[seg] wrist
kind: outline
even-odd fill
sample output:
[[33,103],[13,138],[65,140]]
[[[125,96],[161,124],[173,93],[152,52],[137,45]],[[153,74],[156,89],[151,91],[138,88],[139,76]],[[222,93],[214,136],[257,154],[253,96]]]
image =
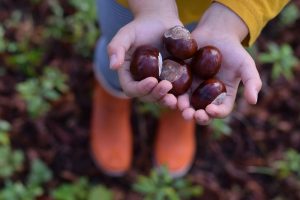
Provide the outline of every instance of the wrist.
[[158,0],[150,0],[152,1],[146,0],[128,0],[129,6],[135,18],[138,18],[146,16],[151,17],[156,17],[160,16],[166,18],[179,18],[177,6],[175,0],[162,0],[164,1]]
[[247,25],[244,22],[238,15],[231,10],[225,6],[219,3],[213,3],[207,10],[199,22],[197,26],[196,31],[202,32],[200,33],[203,34],[216,38],[223,38],[237,40],[241,42],[246,38],[249,32]]
[[135,20],[138,21],[159,21],[165,25],[165,27],[172,27],[178,25],[183,25],[178,16],[177,16],[170,14],[165,13],[161,15],[156,13],[140,13],[140,14],[135,16]]

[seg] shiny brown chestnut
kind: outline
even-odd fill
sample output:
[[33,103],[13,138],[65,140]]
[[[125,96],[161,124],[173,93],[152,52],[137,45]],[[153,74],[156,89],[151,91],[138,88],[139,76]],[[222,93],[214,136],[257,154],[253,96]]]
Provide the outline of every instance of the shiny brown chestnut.
[[170,93],[175,95],[176,96],[180,95],[186,92],[190,87],[192,83],[192,76],[190,68],[184,61],[174,58],[168,58],[163,61],[162,67],[162,71],[160,75],[160,80],[167,80],[171,82],[173,87],[170,91]]
[[221,53],[216,47],[212,46],[206,46],[204,47],[199,49],[195,54],[192,59],[191,63],[191,67],[193,72],[198,75],[198,77],[202,79],[206,79],[213,78],[214,75],[217,74],[220,68],[222,60],[222,56]]
[[192,94],[191,99],[191,104],[196,110],[201,109],[205,109],[207,105],[211,104],[221,104],[223,101],[225,97],[226,93],[226,88],[224,84],[220,80],[214,79],[208,79],[199,85],[196,89]]
[[164,33],[163,37],[163,41],[166,49],[171,55],[175,57],[183,60],[191,58],[197,50],[198,47],[196,41],[192,38],[190,33],[187,29],[182,26],[173,26],[175,27],[171,28]]
[[162,63],[162,59],[161,54],[160,54],[158,49],[149,45],[144,45],[139,47],[138,47],[133,54],[130,66],[130,71],[132,75],[134,80],[139,81],[140,81],[148,77],[154,77],[158,79],[161,69]]

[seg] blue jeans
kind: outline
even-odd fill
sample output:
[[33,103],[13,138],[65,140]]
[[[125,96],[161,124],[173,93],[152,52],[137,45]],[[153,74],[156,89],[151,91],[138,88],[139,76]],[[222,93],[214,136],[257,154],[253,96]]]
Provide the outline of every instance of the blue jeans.
[[[124,7],[119,4],[114,0],[97,0],[97,4],[98,18],[101,30],[101,36],[97,43],[94,58],[94,71],[97,79],[100,83],[107,91],[116,96],[122,97],[126,96],[122,93],[122,89],[119,82],[118,76],[116,71],[110,70],[109,65],[109,58],[107,52],[107,45],[118,31],[119,29],[128,23],[133,20],[133,16],[130,10]],[[197,23],[193,23],[186,26],[190,31],[193,30]]]

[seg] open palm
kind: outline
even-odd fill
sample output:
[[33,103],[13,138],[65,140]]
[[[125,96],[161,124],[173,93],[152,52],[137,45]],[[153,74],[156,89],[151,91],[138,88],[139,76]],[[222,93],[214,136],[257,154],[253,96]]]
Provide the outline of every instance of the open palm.
[[125,94],[131,97],[138,97],[143,100],[148,101],[160,102],[162,104],[171,108],[175,108],[177,104],[177,98],[173,95],[167,92],[172,89],[172,84],[166,80],[159,82],[155,77],[150,77],[140,81],[133,80],[129,70],[132,54],[137,47],[145,44],[149,44],[163,50],[161,40],[164,32],[168,29],[176,25],[182,25],[179,20],[165,21],[156,16],[156,17],[139,18],[134,20],[119,30],[119,31],[110,43],[108,47],[108,51],[112,60],[113,57],[113,64],[111,64],[111,68],[118,69],[118,71],[120,82]]
[[190,105],[189,98],[190,94],[184,94],[178,98],[178,107],[182,110],[184,119],[190,119],[194,118],[198,123],[204,125],[209,123],[212,118],[224,118],[232,111],[234,104],[238,87],[241,79],[245,88],[244,91],[244,96],[249,104],[255,104],[257,100],[257,95],[261,87],[261,81],[257,70],[254,61],[240,43],[240,41],[227,37],[207,35],[203,34],[197,30],[192,33],[194,38],[199,38],[198,43],[200,47],[211,45],[216,46],[221,51],[223,58],[221,68],[216,77],[224,83],[227,89],[227,93],[223,103],[219,105],[210,104],[203,110],[194,110]]

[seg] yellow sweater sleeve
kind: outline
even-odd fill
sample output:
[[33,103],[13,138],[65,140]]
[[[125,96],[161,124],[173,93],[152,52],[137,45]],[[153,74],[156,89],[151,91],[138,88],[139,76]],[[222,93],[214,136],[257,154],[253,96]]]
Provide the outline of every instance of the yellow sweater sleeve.
[[268,21],[275,17],[290,0],[213,0],[226,6],[239,15],[248,27],[249,31],[249,35],[243,43],[248,46],[254,43],[261,31]]
[[[183,24],[187,24],[199,21],[202,15],[205,11],[210,5],[211,4],[211,0],[176,0],[177,5],[178,9],[179,17]],[[127,8],[128,8],[128,1],[126,0],[117,0],[118,3]]]
[[[209,6],[213,2],[217,2],[222,4],[226,6],[236,13],[245,23],[248,27],[249,31],[249,35],[243,42],[244,46],[248,46],[254,43],[261,31],[268,21],[277,15],[281,10],[290,0],[176,0],[178,8],[180,18],[184,24],[186,24],[199,21],[199,20],[203,13]],[[128,7],[127,0],[117,0],[122,6]]]

